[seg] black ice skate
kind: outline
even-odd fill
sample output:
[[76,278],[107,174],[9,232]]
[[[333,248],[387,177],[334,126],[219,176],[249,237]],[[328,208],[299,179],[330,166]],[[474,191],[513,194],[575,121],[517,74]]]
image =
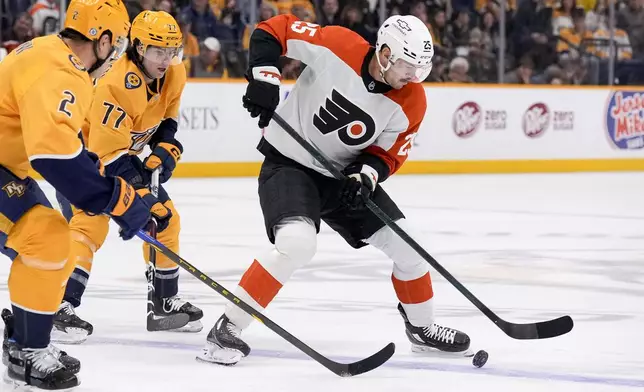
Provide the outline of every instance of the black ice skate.
[[399,302],[398,310],[403,318],[405,323],[407,337],[412,344],[412,351],[417,352],[425,352],[436,351],[452,353],[457,353],[469,356],[470,339],[468,335],[460,331],[447,327],[441,326],[435,323],[428,327],[418,327],[414,326],[410,323],[404,310]]
[[[3,362],[9,351],[9,338],[13,335],[14,321],[14,316],[9,309],[3,309],[1,315],[2,318],[5,324],[3,344]],[[80,371],[81,365],[80,361],[76,358],[69,355],[64,351],[60,350],[51,344],[49,347],[53,350],[58,359],[73,375]]]
[[60,351],[56,349],[50,344],[47,348],[39,349],[32,349],[19,347],[15,342],[10,340],[2,347],[6,349],[6,353],[3,353],[3,364],[8,368],[3,377],[4,383],[11,385],[14,389],[29,387],[47,390],[68,390],[79,385],[80,382],[76,375],[59,360]]
[[189,322],[184,327],[168,330],[172,332],[199,332],[204,328],[200,320],[203,316],[203,311],[190,303],[183,300],[177,295],[166,298],[153,298],[154,306],[155,316],[162,317],[174,314],[183,313],[189,315]]
[[56,343],[67,344],[80,344],[86,341],[89,335],[93,334],[93,325],[82,319],[76,315],[74,307],[67,301],[63,301],[54,317],[54,324],[51,335],[51,341]]
[[218,320],[207,336],[207,340],[206,345],[203,349],[201,354],[197,356],[196,360],[224,365],[233,365],[250,353],[251,349],[240,337],[241,331],[236,325],[231,322],[224,313]]

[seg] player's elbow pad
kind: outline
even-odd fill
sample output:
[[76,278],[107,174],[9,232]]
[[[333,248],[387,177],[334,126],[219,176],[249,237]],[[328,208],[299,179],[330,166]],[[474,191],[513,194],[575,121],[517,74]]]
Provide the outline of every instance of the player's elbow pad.
[[112,196],[114,181],[102,176],[99,172],[94,161],[84,151],[72,159],[57,159],[43,158],[31,160],[31,164],[33,168],[74,206],[88,212],[97,214],[102,213]]

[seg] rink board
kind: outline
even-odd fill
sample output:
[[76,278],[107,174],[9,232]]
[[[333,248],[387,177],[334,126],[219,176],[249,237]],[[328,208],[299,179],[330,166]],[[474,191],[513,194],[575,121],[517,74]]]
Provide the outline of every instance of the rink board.
[[[401,173],[502,173],[531,172],[611,171],[644,170],[644,90],[612,90],[607,88],[477,87],[461,85],[426,85],[427,107],[426,117],[414,142],[408,161]],[[241,105],[246,83],[208,81],[188,82],[184,91],[180,113],[179,130],[185,150],[177,175],[182,177],[245,176],[257,174],[262,157],[255,148],[262,132]],[[284,84],[282,88],[282,99],[289,94],[294,84]],[[333,87],[342,91],[342,85]]]

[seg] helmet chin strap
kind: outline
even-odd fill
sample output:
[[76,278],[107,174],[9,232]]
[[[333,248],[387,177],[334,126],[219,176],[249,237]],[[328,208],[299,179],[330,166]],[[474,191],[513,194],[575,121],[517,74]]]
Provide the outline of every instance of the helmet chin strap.
[[391,62],[387,61],[387,67],[383,67],[380,61],[379,55],[379,51],[377,51],[374,55],[376,56],[376,60],[378,64],[379,68],[379,73],[381,77],[385,84],[391,86],[390,83],[386,80],[385,73],[391,66]]
[[151,76],[147,70],[146,70],[142,60],[143,56],[139,54],[138,47],[137,47],[135,51],[135,55],[133,57],[133,61],[135,64],[140,70],[144,75],[146,77],[153,80],[157,78]]
[[93,40],[93,51],[95,56],[97,60],[87,71],[90,75],[102,66],[103,66],[110,56],[109,54],[105,59],[101,59],[99,56],[98,50],[99,40],[95,40],[94,42]]

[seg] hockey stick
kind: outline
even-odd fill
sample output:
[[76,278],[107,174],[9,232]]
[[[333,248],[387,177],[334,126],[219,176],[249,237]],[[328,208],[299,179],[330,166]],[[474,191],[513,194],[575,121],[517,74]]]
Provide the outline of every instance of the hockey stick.
[[[515,339],[540,339],[556,337],[570,332],[573,327],[573,319],[569,316],[564,316],[551,320],[542,322],[522,324],[511,323],[502,319],[484,304],[466,288],[400,227],[371,200],[367,198],[366,207],[370,210],[408,244],[449,282],[505,333]],[[278,114],[274,113],[273,118],[292,138],[312,155],[327,170],[338,180],[346,178],[344,174],[334,166],[329,161],[323,154],[303,138]]]
[[368,372],[384,364],[395,353],[395,347],[394,343],[390,343],[382,349],[369,357],[350,364],[339,363],[332,360],[319,353],[304,343],[264,315],[237,297],[231,292],[199,270],[190,263],[166,247],[143,231],[138,231],[137,236],[149,244],[162,254],[170,259],[185,270],[244,311],[263,324],[271,330],[332,372],[342,377],[349,377]]
[[[155,316],[153,299],[155,295],[156,265],[156,252],[154,248],[150,246],[150,253],[147,278],[148,282],[147,309],[146,327],[148,331],[162,331],[180,328],[189,323],[189,316],[184,313],[175,314],[162,317]],[[160,168],[153,171],[151,176],[150,191],[154,197],[158,197]],[[150,236],[156,239],[157,231],[157,221],[153,218],[150,223]]]

